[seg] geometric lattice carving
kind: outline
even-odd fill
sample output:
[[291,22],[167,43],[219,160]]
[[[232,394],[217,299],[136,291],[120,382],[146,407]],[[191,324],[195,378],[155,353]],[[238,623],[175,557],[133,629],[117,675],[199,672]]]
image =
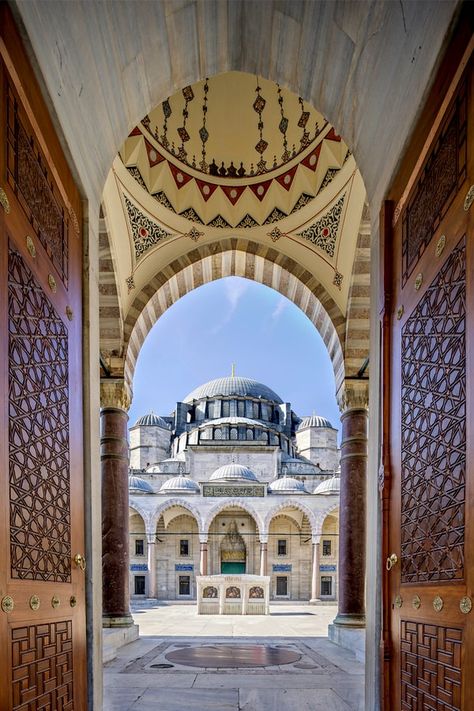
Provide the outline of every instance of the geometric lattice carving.
[[68,332],[56,311],[20,255],[10,248],[8,269],[9,317],[9,428],[10,530],[11,572],[13,578],[70,582],[71,544],[69,446],[68,355]]
[[401,674],[401,711],[420,711],[424,710],[449,711],[461,711],[461,666],[462,630],[457,628],[448,628],[434,625],[402,620],[401,625],[400,650]]
[[39,710],[62,711],[72,711],[74,707],[73,680],[72,621],[60,621],[43,624],[12,628],[12,683],[13,711],[35,711]]
[[403,284],[422,255],[448,209],[458,189],[465,179],[467,150],[466,133],[466,82],[463,81],[452,109],[446,119],[439,136],[426,161],[423,169],[414,187],[412,196],[404,213],[402,242],[403,258]]
[[9,86],[7,109],[8,139],[7,162],[9,182],[14,190],[20,203],[46,252],[66,285],[68,273],[68,245],[67,224],[64,206],[57,191],[54,187],[45,165],[45,161],[33,135],[28,133],[20,120],[17,102]]
[[419,583],[462,578],[464,565],[464,536],[466,445],[466,378],[465,299],[466,286],[465,241],[464,237],[436,276],[403,328],[401,348],[401,561],[401,583]]
[[343,194],[339,199],[325,215],[313,224],[297,235],[310,242],[331,257],[334,257],[336,241],[345,198],[346,194]]

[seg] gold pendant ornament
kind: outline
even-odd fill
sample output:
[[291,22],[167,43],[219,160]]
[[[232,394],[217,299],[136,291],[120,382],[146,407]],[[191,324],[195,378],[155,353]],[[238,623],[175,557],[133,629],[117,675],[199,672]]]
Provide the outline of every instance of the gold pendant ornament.
[[4,612],[8,614],[9,613],[13,611],[14,607],[14,601],[12,597],[8,595],[7,595],[2,598],[1,603],[1,607],[3,611]]
[[436,257],[440,256],[444,250],[446,242],[446,237],[444,234],[440,236],[436,245],[435,253]]
[[440,612],[444,606],[444,602],[442,598],[438,595],[433,599],[433,607],[436,612]]
[[402,596],[398,594],[395,598],[395,605],[397,608],[401,608],[403,604],[403,600]]
[[474,201],[474,185],[471,185],[465,197],[464,204],[464,210],[467,212],[470,208]]
[[29,604],[30,608],[34,611],[38,610],[40,606],[40,598],[36,595],[32,595],[29,600]]
[[1,187],[0,189],[0,203],[2,206],[6,214],[10,214],[10,204],[6,193]]
[[472,607],[472,601],[470,597],[466,596],[465,596],[461,599],[460,604],[460,609],[463,614],[467,614],[471,611]]
[[26,239],[26,243],[27,249],[32,258],[36,258],[36,248],[33,240],[31,236],[27,234]]
[[421,606],[421,600],[419,596],[417,595],[415,595],[412,601],[413,608],[418,610]]

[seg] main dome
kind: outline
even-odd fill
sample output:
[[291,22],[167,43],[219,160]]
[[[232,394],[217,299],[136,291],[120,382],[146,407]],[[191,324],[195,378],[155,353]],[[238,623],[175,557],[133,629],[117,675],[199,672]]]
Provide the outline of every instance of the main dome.
[[282,404],[282,399],[272,390],[267,386],[252,379],[235,376],[230,376],[210,381],[198,387],[186,396],[184,403],[190,403],[195,400],[220,396],[226,397],[232,396],[260,398]]

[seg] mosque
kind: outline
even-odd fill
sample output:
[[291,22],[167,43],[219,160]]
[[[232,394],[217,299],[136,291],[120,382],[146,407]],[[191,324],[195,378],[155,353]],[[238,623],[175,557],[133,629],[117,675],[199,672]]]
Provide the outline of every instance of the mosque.
[[[133,639],[130,591],[150,597],[193,597],[196,572],[220,573],[224,564],[270,574],[273,597],[310,600],[337,595],[337,613],[327,635],[336,644],[365,654],[365,711],[466,710],[474,708],[474,607],[474,508],[472,347],[474,343],[474,4],[466,0],[404,2],[328,0],[85,2],[8,0],[0,3],[0,139],[0,322],[1,401],[0,413],[0,710],[51,709],[100,711],[103,707],[103,628]],[[206,283],[235,275],[269,286],[301,309],[322,338],[331,360],[341,423],[340,458],[333,429],[311,419],[302,421],[266,386],[226,378],[229,390],[207,384],[179,402],[172,418],[148,419],[127,431],[136,365],[151,328],[172,304]],[[322,674],[308,669],[300,703],[275,695],[274,707],[300,707],[320,692]],[[340,459],[340,495],[331,491]],[[129,499],[135,512],[129,530]]]
[[338,513],[340,481],[337,431],[327,419],[316,415],[301,418],[270,387],[251,379],[233,375],[202,384],[179,402],[171,416],[163,417],[150,413],[140,417],[130,430],[130,596],[164,599],[196,599],[196,574],[244,573],[270,575],[270,595],[272,599],[302,600],[314,602],[337,599]]

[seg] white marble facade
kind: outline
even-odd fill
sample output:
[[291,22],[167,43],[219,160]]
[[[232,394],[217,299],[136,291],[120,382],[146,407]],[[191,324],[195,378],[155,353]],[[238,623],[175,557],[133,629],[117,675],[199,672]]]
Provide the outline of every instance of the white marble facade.
[[140,418],[130,429],[130,579],[132,597],[144,596],[161,599],[197,599],[197,575],[241,574],[269,576],[269,599],[305,600],[315,602],[337,599],[337,568],[339,486],[337,432],[327,420],[318,416],[300,418],[269,387],[249,379],[231,376],[206,383],[177,404],[172,416],[162,417],[151,413]]

